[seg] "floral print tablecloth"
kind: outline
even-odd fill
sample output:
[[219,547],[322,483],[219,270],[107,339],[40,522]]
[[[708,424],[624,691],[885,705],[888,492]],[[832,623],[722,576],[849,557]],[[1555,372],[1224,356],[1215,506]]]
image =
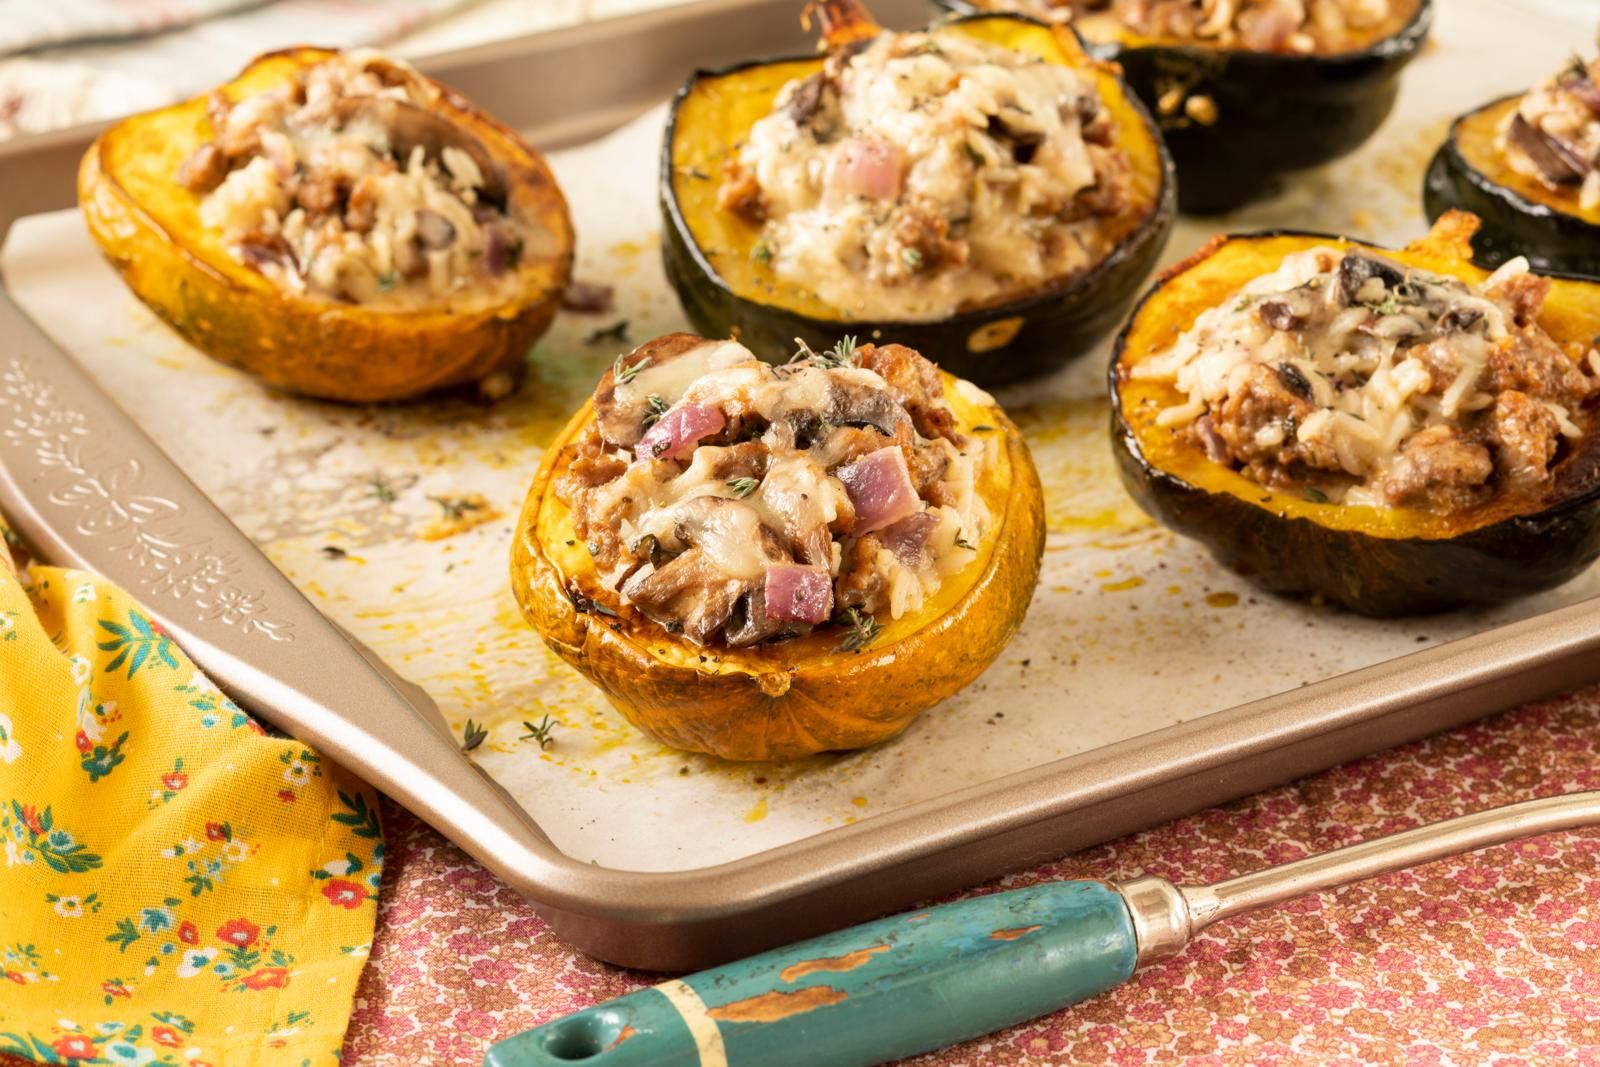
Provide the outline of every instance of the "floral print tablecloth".
[[[1213,927],[1177,958],[1144,970],[1128,985],[1083,1005],[914,1062],[925,1067],[1093,1064],[1263,1064],[1502,1065],[1600,1065],[1600,830],[1530,839],[1293,903]],[[574,1010],[626,993],[658,979],[593,962],[569,948],[499,880],[403,811],[389,810],[386,825],[392,848],[385,869],[378,933],[360,986],[345,1050],[347,1067],[477,1064],[489,1043]],[[1144,871],[1178,880],[1208,881],[1456,814],[1540,795],[1600,788],[1600,687],[1524,709],[1149,831],[975,890],[989,892],[1058,877],[1112,878]]]

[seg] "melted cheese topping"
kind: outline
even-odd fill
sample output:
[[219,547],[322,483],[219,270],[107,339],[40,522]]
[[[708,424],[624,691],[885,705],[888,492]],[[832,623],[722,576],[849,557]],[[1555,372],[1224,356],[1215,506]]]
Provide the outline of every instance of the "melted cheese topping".
[[[880,375],[859,366],[803,362],[775,369],[735,342],[707,342],[659,365],[647,364],[615,388],[615,403],[622,411],[654,412],[659,419],[683,405],[706,405],[768,426],[757,438],[767,451],[766,469],[760,479],[729,479],[724,468],[736,446],[705,444],[695,448],[686,465],[637,459],[619,448],[614,454],[629,461],[622,475],[594,489],[593,509],[617,517],[622,542],[632,549],[601,579],[625,599],[656,567],[641,561],[650,555],[651,540],[675,553],[691,541],[723,577],[757,585],[773,562],[769,554],[773,536],[808,530],[821,533],[830,575],[839,578],[847,549],[857,538],[830,532],[840,517],[854,513],[850,495],[834,472],[855,456],[835,455],[826,442],[827,426],[815,430],[809,445],[795,443],[795,415],[825,421],[839,406],[840,390],[867,400],[875,418],[890,410],[897,420],[909,420]],[[946,504],[923,506],[934,521],[921,554],[907,561],[884,546],[872,561],[880,591],[863,607],[869,614],[886,610],[892,619],[917,610],[945,578],[968,565],[990,526],[990,515],[977,489],[978,472],[989,453],[981,440],[968,452],[944,438],[929,440],[916,436],[917,447],[938,451],[947,463],[939,482]],[[697,507],[694,502],[708,496],[720,502],[715,508]],[[892,446],[895,438],[884,435],[881,447]]]
[[[1204,421],[1202,441],[1226,418],[1233,433],[1256,427],[1244,448],[1285,472],[1292,462],[1346,477],[1317,482],[1319,493],[1336,502],[1375,505],[1390,503],[1381,491],[1402,463],[1406,444],[1433,426],[1457,431],[1497,401],[1487,382],[1491,355],[1516,345],[1512,308],[1491,294],[1529,270],[1525,258],[1512,260],[1474,289],[1453,278],[1409,270],[1372,257],[1321,247],[1286,257],[1277,271],[1255,278],[1217,306],[1205,310],[1170,349],[1133,367],[1134,378],[1171,382],[1186,400],[1159,413],[1156,424],[1176,429]],[[1560,403],[1534,399],[1554,416],[1563,436],[1576,437],[1583,433]],[[1362,265],[1349,278],[1344,274],[1353,262]],[[1388,276],[1362,276],[1375,268]]]
[[214,114],[215,138],[195,155],[215,167],[231,167],[198,205],[202,224],[223,234],[233,255],[289,293],[392,310],[408,310],[448,303],[462,310],[503,302],[518,291],[515,265],[529,236],[504,208],[485,200],[486,177],[470,153],[451,144],[427,149],[413,142],[438,136],[432,128],[393,130],[377,118],[379,103],[399,106],[403,123],[441,123],[409,79],[392,85],[383,70],[404,68],[372,51],[343,53],[307,69],[300,82],[249,96]]
[[1086,143],[1083,125],[1103,112],[1093,84],[1072,69],[953,32],[884,34],[844,64],[835,84],[825,81],[815,110],[806,113],[800,98],[817,90],[816,83],[792,82],[779,95],[773,112],[753,125],[738,164],[759,182],[766,222],[758,252],[779,275],[814,289],[820,298],[854,320],[927,321],[943,318],[962,308],[997,301],[1086,269],[1099,257],[1098,220],[1076,198],[1100,184],[1114,184],[1127,162],[1111,149]]

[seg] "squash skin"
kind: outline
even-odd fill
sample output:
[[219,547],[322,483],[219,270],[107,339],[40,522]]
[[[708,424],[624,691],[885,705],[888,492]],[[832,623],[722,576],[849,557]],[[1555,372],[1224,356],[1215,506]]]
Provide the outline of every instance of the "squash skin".
[[[1144,106],[1121,86],[1110,69],[1101,69],[1102,86],[1115,81],[1126,105],[1122,130],[1134,124],[1148,141],[1146,184],[1154,184],[1149,212],[1098,264],[1078,276],[994,306],[963,311],[938,322],[844,321],[820,306],[803,311],[739,292],[722,275],[695,237],[675,186],[683,168],[674,155],[685,102],[709,85],[778,66],[794,67],[798,77],[822,62],[810,58],[760,60],[693,74],[675,98],[664,139],[660,183],[664,267],[689,319],[703,336],[734,336],[762,358],[779,362],[793,354],[797,337],[823,350],[848,333],[866,341],[894,341],[915,349],[947,371],[989,388],[1052,373],[1110,333],[1124,316],[1161,255],[1174,222],[1175,188],[1171,161]],[[1051,33],[1061,54],[1090,61],[1069,31],[1018,16],[983,15],[954,20],[951,24],[1014,23],[1027,33]],[[731,251],[746,256],[756,233],[752,227],[747,241]],[[740,139],[740,131],[720,138],[729,146]]]
[[[1336,160],[1364,144],[1386,119],[1398,94],[1400,73],[1422,49],[1431,27],[1434,0],[1423,0],[1414,16],[1400,31],[1358,52],[1303,56],[1201,47],[1139,38],[1130,33],[1111,40],[1085,39],[1089,52],[1122,66],[1125,79],[1151,111],[1159,114],[1159,101],[1173,84],[1187,85],[1186,96],[1208,96],[1217,104],[1217,120],[1210,125],[1181,121],[1182,116],[1161,116],[1161,133],[1177,166],[1179,211],[1195,216],[1225,213],[1276,192],[1286,174]],[[967,0],[935,0],[939,7],[959,14],[975,10]]]
[[[129,188],[152,179],[133,170],[143,160],[181,160],[211,132],[203,97],[123,120],[98,137],[79,166],[79,200],[90,233],[133,293],[193,346],[278,388],[312,397],[347,402],[398,401],[517,369],[534,341],[550,326],[570,274],[574,243],[565,201],[543,159],[511,132],[449,91],[423,79],[441,94],[432,106],[482,141],[505,171],[509,195],[531,227],[549,233],[550,247],[527,253],[517,269],[525,284],[509,304],[455,313],[445,310],[386,312],[285,293],[264,277],[231,259],[218,238],[197,233],[199,196],[167,180],[161,197],[142,197]],[[297,48],[260,56],[223,89],[235,97],[263,89],[337,53],[321,49]]]
[[1483,226],[1474,241],[1475,261],[1491,269],[1518,255],[1526,255],[1535,271],[1600,276],[1600,212],[1582,213],[1574,197],[1566,198],[1502,164],[1486,171],[1487,160],[1472,161],[1483,149],[1463,149],[1462,138],[1465,132],[1476,141],[1486,135],[1500,115],[1522,98],[1521,92],[1495,100],[1457,118],[1430,164],[1424,180],[1424,208],[1431,221],[1451,209],[1469,211],[1483,219]]
[[[601,590],[587,550],[558,536],[566,510],[553,494],[553,483],[570,461],[574,443],[593,418],[592,402],[580,409],[543,458],[520,517],[511,555],[512,588],[522,612],[554,652],[596,684],[631,723],[669,746],[741,761],[792,759],[825,751],[861,748],[897,735],[921,712],[970,683],[996,658],[1020,626],[1037,582],[1045,537],[1042,490],[1025,442],[997,406],[961,407],[947,374],[946,391],[964,428],[987,423],[1003,438],[999,453],[1005,477],[990,473],[979,486],[997,524],[979,545],[986,555],[948,579],[922,611],[891,622],[859,653],[840,651],[838,628],[754,649],[702,648],[677,637]],[[569,587],[616,606],[617,616],[578,611]]]
[[[1489,515],[1441,518],[1403,509],[1348,508],[1306,501],[1296,493],[1268,489],[1209,462],[1194,446],[1166,446],[1184,455],[1153,457],[1162,447],[1144,398],[1154,394],[1129,382],[1128,363],[1167,343],[1191,323],[1201,307],[1185,300],[1180,287],[1214,269],[1219,257],[1234,257],[1227,270],[1212,274],[1211,296],[1275,266],[1283,253],[1323,244],[1365,248],[1436,271],[1480,282],[1487,273],[1471,266],[1464,235],[1457,244],[1434,235],[1396,252],[1325,235],[1292,230],[1218,239],[1166,274],[1143,300],[1118,339],[1110,373],[1113,446],[1124,485],[1144,510],[1168,527],[1207,546],[1218,561],[1271,592],[1319,597],[1369,617],[1394,617],[1433,613],[1473,604],[1503,602],[1552,588],[1577,576],[1600,556],[1600,431],[1591,431],[1572,455],[1558,462],[1553,490],[1524,514],[1505,513],[1516,505],[1488,505]],[[1586,337],[1600,328],[1600,294],[1587,279],[1558,278],[1542,321],[1558,340]],[[1182,473],[1163,468],[1161,462],[1188,467]]]

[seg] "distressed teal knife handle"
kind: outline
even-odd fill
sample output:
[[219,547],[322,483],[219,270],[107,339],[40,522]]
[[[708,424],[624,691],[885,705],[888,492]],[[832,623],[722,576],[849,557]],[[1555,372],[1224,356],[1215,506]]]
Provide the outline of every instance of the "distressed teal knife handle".
[[968,900],[865,924],[647,989],[548,1023],[492,1047],[484,1067],[807,1067],[865,1067],[962,1041],[1085,999],[1126,980],[1133,972],[1138,946],[1127,906],[1116,890],[1096,882],[1057,882]]

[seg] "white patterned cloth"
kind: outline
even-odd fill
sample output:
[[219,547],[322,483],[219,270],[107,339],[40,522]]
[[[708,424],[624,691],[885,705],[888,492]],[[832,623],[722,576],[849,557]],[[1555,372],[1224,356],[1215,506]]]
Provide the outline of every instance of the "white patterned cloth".
[[135,2],[112,0],[0,0],[0,54],[9,54],[50,45],[79,42],[92,39],[134,37],[168,30],[256,4],[262,0],[142,0]]
[[[342,48],[387,42],[470,4],[471,0],[235,0],[0,0],[0,139],[161,106],[228,79],[254,55],[275,48],[304,43]],[[519,0],[526,6],[543,6],[553,0]]]

